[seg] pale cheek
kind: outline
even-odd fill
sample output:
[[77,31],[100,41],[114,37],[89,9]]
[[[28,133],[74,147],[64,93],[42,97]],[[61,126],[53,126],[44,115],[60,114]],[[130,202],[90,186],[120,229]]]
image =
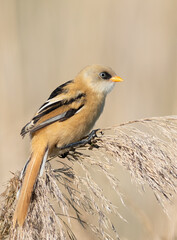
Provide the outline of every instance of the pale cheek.
[[108,93],[112,90],[115,85],[115,83],[113,82],[108,82],[107,85],[106,92]]
[[104,80],[106,81],[94,82],[90,82],[90,84],[89,84],[92,89],[96,91],[94,92],[98,92],[108,94],[113,88],[115,84],[115,83],[110,81]]

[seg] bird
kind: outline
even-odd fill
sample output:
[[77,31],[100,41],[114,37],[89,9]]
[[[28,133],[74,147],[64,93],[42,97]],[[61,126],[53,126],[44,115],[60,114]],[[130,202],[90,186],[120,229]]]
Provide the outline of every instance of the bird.
[[74,79],[64,83],[58,87],[52,92],[47,100],[38,110],[30,122],[29,122],[22,128],[21,132],[22,138],[29,132],[31,139],[31,151],[28,163],[23,171],[23,179],[21,188],[19,192],[13,217],[13,226],[23,227],[28,211],[34,187],[41,170],[44,165],[47,158],[56,152],[56,150],[80,140],[88,134],[103,111],[107,94],[112,90],[116,82],[124,81],[109,67],[95,64],[89,65],[80,71]]

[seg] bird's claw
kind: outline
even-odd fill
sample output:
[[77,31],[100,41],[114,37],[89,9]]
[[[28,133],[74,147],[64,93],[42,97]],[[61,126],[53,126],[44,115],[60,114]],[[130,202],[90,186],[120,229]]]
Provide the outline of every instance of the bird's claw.
[[[99,146],[96,146],[94,142],[92,142],[94,138],[98,137],[98,135],[97,134],[100,129],[94,129],[96,130],[92,130],[92,132],[87,136],[81,140],[77,142],[72,143],[59,148],[56,146],[57,149],[61,151],[62,150],[68,149],[68,152],[61,154],[61,157],[64,157],[62,158],[66,157],[69,151],[69,150],[73,150],[77,147],[82,147],[86,145],[86,144],[90,144],[93,148],[94,146],[97,147]],[[103,135],[103,134],[100,130],[101,135]]]

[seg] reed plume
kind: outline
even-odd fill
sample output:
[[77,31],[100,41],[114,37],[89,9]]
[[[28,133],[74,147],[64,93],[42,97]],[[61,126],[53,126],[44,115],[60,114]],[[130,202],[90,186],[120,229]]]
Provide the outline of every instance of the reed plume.
[[91,144],[70,149],[66,158],[57,158],[55,161],[51,159],[47,162],[44,175],[38,178],[32,198],[27,218],[25,223],[23,229],[16,228],[12,229],[11,224],[17,190],[21,184],[19,180],[19,172],[15,173],[13,177],[9,182],[5,191],[1,196],[0,223],[0,239],[3,239],[10,234],[10,239],[72,239],[80,239],[73,233],[73,225],[77,223],[81,225],[85,231],[89,231],[97,239],[119,239],[119,233],[110,217],[110,213],[125,220],[120,214],[117,206],[111,202],[109,198],[104,192],[102,185],[95,176],[106,178],[109,183],[111,188],[119,197],[123,203],[123,199],[120,189],[121,183],[115,171],[115,169],[121,165],[130,173],[132,179],[141,185],[147,185],[152,189],[157,199],[165,211],[165,202],[171,201],[176,192],[177,178],[177,116],[168,116],[164,117],[150,118],[132,121],[121,125],[99,130],[96,137],[92,140]]

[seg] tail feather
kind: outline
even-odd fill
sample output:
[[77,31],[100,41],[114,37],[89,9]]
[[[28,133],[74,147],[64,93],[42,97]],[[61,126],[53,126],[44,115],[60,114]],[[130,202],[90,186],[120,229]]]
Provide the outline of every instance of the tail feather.
[[43,161],[46,161],[48,153],[48,148],[45,146],[40,146],[38,149],[32,152],[30,160],[27,166],[23,182],[22,186],[15,210],[13,218],[13,224],[14,228],[17,222],[19,226],[23,226],[25,219],[27,215],[28,210],[34,186],[42,165],[43,165]]

